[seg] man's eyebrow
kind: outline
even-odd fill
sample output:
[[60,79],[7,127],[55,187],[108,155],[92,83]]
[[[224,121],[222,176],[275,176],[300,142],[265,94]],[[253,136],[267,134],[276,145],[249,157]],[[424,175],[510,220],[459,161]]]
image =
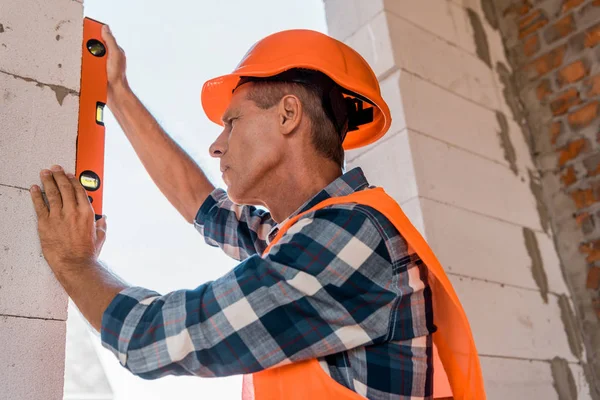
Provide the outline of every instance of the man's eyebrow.
[[232,109],[234,110],[229,110],[225,112],[225,113],[221,118],[224,123],[227,123],[234,115],[238,113],[238,110],[236,109]]

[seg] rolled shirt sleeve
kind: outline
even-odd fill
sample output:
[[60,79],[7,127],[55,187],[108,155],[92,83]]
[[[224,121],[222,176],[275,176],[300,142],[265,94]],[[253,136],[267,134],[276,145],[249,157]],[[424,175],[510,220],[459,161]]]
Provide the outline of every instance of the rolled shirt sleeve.
[[[168,374],[212,377],[251,373],[305,359],[316,358],[391,339],[390,317],[396,308],[404,307],[411,288],[399,288],[397,276],[393,277],[390,256],[380,231],[367,214],[350,208],[325,208],[309,214],[294,224],[264,258],[256,254],[260,248],[250,241],[262,240],[259,235],[252,236],[250,226],[261,226],[263,215],[251,209],[241,210],[242,218],[229,215],[236,212],[216,204],[228,201],[222,198],[223,194],[213,193],[213,200],[205,202],[198,214],[197,224],[209,240],[222,246],[223,233],[210,232],[216,225],[204,225],[205,215],[214,212],[224,215],[213,215],[211,219],[228,218],[246,221],[245,240],[238,235],[234,241],[246,243],[255,253],[223,277],[190,290],[179,290],[164,295],[142,288],[128,288],[115,297],[103,315],[101,334],[103,345],[114,353],[124,367],[143,378],[152,379]],[[406,332],[407,337],[413,337],[416,332]]]
[[261,255],[267,246],[267,236],[276,223],[271,217],[271,213],[252,206],[235,204],[228,197],[224,190],[218,188],[213,191],[201,206],[195,218],[194,225],[198,231],[205,239],[206,243],[214,247],[219,247],[229,256],[239,261],[243,260],[252,255],[256,254]]

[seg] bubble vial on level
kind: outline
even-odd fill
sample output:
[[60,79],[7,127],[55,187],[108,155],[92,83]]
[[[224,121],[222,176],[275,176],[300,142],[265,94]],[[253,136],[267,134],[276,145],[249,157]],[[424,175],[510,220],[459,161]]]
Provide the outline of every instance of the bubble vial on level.
[[85,171],[80,175],[79,180],[81,184],[86,190],[90,191],[94,191],[99,189],[101,183],[98,175],[92,171]]
[[90,53],[94,56],[97,57],[103,57],[106,53],[106,49],[103,43],[98,40],[94,39],[90,39],[87,43],[87,48]]
[[104,110],[105,104],[100,102],[97,102],[96,107],[96,123],[100,125],[104,126]]

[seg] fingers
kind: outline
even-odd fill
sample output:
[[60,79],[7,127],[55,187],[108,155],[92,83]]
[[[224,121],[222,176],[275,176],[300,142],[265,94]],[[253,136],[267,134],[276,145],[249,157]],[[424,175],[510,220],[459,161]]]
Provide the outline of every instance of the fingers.
[[36,185],[33,185],[30,190],[30,192],[34,206],[35,211],[38,219],[44,218],[48,216],[48,209],[44,201],[40,187]]
[[[89,201],[84,188],[79,183],[73,173],[65,174],[64,170],[60,166],[56,165],[49,170],[42,170],[40,176],[45,190],[48,206],[44,205],[50,212],[63,209],[74,209],[81,205],[89,207]],[[32,197],[38,194],[34,192],[36,185],[32,189]],[[39,196],[42,196],[40,191]]]
[[76,200],[79,207],[84,207],[89,208],[89,201],[88,196],[84,188],[79,181],[74,175],[69,175],[69,178],[74,191]]
[[100,219],[96,221],[96,230],[102,232],[106,233],[107,227],[106,217],[104,214]]
[[40,174],[41,179],[47,198],[50,211],[56,210],[60,210],[62,207],[62,200],[60,192],[52,174],[52,171],[48,170],[42,170]]
[[75,197],[75,193],[72,184],[70,180],[65,174],[64,170],[60,166],[55,165],[51,169],[53,172],[53,176],[56,183],[58,187],[62,201],[62,207],[68,209],[73,209],[77,207],[77,201]]
[[106,237],[107,226],[106,217],[107,216],[103,215],[102,218],[96,221],[96,238],[97,236],[96,242],[100,244],[102,244],[104,241]]

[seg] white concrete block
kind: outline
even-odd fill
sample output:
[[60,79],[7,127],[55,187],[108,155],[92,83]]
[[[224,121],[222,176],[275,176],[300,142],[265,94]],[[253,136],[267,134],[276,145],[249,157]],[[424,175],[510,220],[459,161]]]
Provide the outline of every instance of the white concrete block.
[[408,138],[406,130],[401,133],[393,136],[386,140],[381,141],[377,145],[348,164],[348,169],[360,166],[363,170],[370,184],[383,187],[389,195],[397,201],[401,203],[417,196],[417,187]]
[[476,0],[464,0],[459,2],[449,1],[448,3],[458,38],[457,42],[460,47],[473,55],[477,55],[477,48],[474,37],[475,33],[473,29],[473,25],[468,13],[467,8],[475,12],[482,24],[490,55],[492,68],[496,69],[496,62],[502,62],[508,65],[505,53],[504,46],[500,32],[492,27],[486,19],[481,7],[480,2]]
[[324,2],[327,25],[329,35],[337,39],[342,41],[355,32],[362,26],[359,23],[358,13],[355,4],[354,0],[325,0]]
[[63,380],[65,357],[65,340],[66,322],[62,321],[30,319],[0,316],[0,378],[1,395],[3,399],[52,400],[62,399],[63,393]]
[[561,294],[565,294],[569,295],[569,292],[562,274],[562,269],[561,264],[556,247],[554,243],[553,238],[544,233],[539,232],[535,232],[536,237],[542,259],[542,261],[547,278],[550,291]]
[[469,278],[465,278],[449,275],[470,322],[479,353],[486,355],[550,360],[555,357],[561,357],[571,362],[578,361],[570,350],[558,303],[558,297],[553,295],[549,296],[549,301],[546,305],[537,291],[516,288]]
[[496,115],[493,111],[463,98],[410,73],[403,72],[400,76],[400,91],[402,96],[405,116],[408,128],[452,144],[509,166],[509,162],[505,159],[498,134],[500,130]]
[[446,0],[422,0],[418,1],[410,0],[386,0],[384,5],[386,10],[397,17],[404,19],[434,34],[439,37],[455,44],[459,44],[456,30],[454,24],[450,8],[450,3]]
[[403,131],[406,127],[406,120],[402,95],[400,87],[400,78],[405,72],[399,69],[380,82],[380,87],[382,96],[390,109],[391,117],[392,115],[392,122],[388,132],[394,134]]
[[80,81],[82,35],[83,29],[83,4],[72,0],[38,1],[3,0],[0,4],[0,22],[3,26],[4,33],[0,33],[0,70],[8,72],[47,84],[55,84],[79,91]]
[[[504,93],[504,89],[506,86],[506,82],[509,78],[510,75],[514,73],[514,71],[510,64],[506,63],[502,67],[498,67],[498,65],[493,65],[496,72],[494,79],[495,79],[500,103],[500,110],[506,114],[507,118],[514,119],[515,116],[507,99]],[[526,94],[530,95],[533,94],[537,100],[536,92],[531,90]],[[512,89],[509,88],[509,93],[512,93]],[[515,100],[511,96],[511,100]],[[499,73],[502,71],[504,73]]]
[[517,225],[529,227],[534,230],[542,231],[534,197],[527,180],[523,181],[512,173],[506,166],[493,162],[425,136],[409,130],[409,137],[420,196],[510,222]]
[[483,11],[481,5],[481,1],[479,0],[448,0],[451,2],[465,9],[469,9],[473,10],[479,14],[479,15],[483,15]]
[[67,314],[67,296],[42,256],[37,230],[37,222],[29,192],[17,189],[0,186],[0,314],[66,320]]
[[467,74],[468,85],[469,91],[468,98],[491,109],[497,110],[500,109],[500,99],[497,85],[495,79],[495,72],[483,61],[477,57],[466,53],[462,56],[465,62],[464,69]]
[[325,0],[324,3],[329,35],[343,41],[356,32],[361,27],[365,25],[374,17],[379,13],[383,11],[383,0]]
[[446,89],[490,108],[497,108],[498,102],[492,72],[485,63],[472,55],[457,47],[450,45],[445,41],[430,33],[392,14],[388,14],[388,22],[396,65]]
[[472,25],[465,9],[449,0],[448,5],[453,22],[456,34],[456,44],[470,54],[476,54],[476,47]]
[[384,0],[353,0],[357,11],[359,23],[363,25],[371,21],[376,16],[384,11]]
[[62,99],[63,92],[59,91],[61,105],[56,93],[49,87],[26,81],[0,72],[0,159],[2,163],[0,170],[0,183],[24,188],[28,188],[35,183],[39,183],[39,172],[44,168],[48,168],[54,164],[59,164],[74,173],[75,163],[77,127],[78,121],[78,95],[68,94]]
[[416,26],[397,16],[389,13],[388,21],[395,59],[397,66],[435,83],[451,91],[465,96],[469,94],[467,75],[464,66],[463,53],[458,48],[450,46],[443,40],[421,28]]
[[530,148],[525,139],[525,134],[519,124],[512,118],[512,114],[509,112],[504,114],[506,117],[508,125],[508,130],[510,141],[515,151],[517,169],[525,175],[529,175],[528,170],[537,170],[537,168],[532,160]]
[[592,398],[590,392],[590,388],[586,378],[585,373],[582,366],[577,364],[569,364],[575,383],[577,390],[577,400],[591,400]]
[[484,27],[492,61],[492,65],[495,70],[496,64],[500,62],[508,66],[509,62],[507,58],[503,41],[502,37],[499,30],[495,30],[485,19],[484,16],[480,16],[482,22]]
[[[492,400],[529,400],[533,399],[558,400],[559,396],[555,388],[550,363],[546,361],[541,361],[497,358],[480,356],[480,360],[484,377],[487,399]],[[570,363],[569,365],[574,379],[577,392],[576,398],[580,400],[587,400],[591,399],[588,385],[582,367],[576,364]]]
[[370,145],[358,149],[352,150],[346,152],[346,159],[350,162],[360,155],[368,151],[379,144],[380,140],[385,140],[389,137],[399,133],[406,129],[406,123],[402,99],[400,91],[400,76],[406,72],[397,70],[382,81],[380,83],[381,92],[382,96],[388,105],[392,118],[392,123],[385,136],[378,141]]
[[[540,290],[533,277],[532,270],[532,257],[536,257],[535,249],[527,249],[522,227],[427,199],[421,199],[421,206],[428,242],[447,272],[533,289]],[[542,233],[536,232],[535,236],[542,259],[543,269],[547,278],[547,290],[557,293],[568,293],[561,274],[559,261],[552,240]]]
[[362,27],[345,41],[350,46],[360,53],[369,64],[377,76],[380,77],[395,68],[395,64],[391,40],[390,39],[390,32],[388,28],[386,13],[381,13],[376,16],[367,24]]
[[486,392],[488,400],[503,400],[507,399],[516,400],[529,400],[533,399],[558,400],[558,395],[553,386],[553,381],[549,362],[508,359],[480,356],[480,361],[485,383]]
[[400,205],[402,210],[414,226],[425,239],[427,240],[426,232],[424,226],[424,221],[422,207],[421,202],[423,199],[416,197],[403,202]]

